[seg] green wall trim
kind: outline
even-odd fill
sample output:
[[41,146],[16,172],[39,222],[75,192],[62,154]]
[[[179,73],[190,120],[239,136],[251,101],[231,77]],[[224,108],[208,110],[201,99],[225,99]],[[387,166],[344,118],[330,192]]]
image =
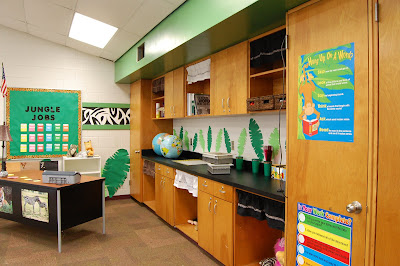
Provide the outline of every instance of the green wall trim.
[[128,130],[130,129],[130,125],[82,125],[82,130]]
[[82,105],[82,107],[96,107],[101,108],[105,107],[114,108],[130,108],[130,104],[112,103],[95,103],[83,102]]
[[[140,79],[151,79],[184,65],[207,56],[285,24],[286,12],[291,9],[310,0],[232,0],[228,1],[218,0],[188,0],[178,8],[115,62],[115,82],[129,84]],[[136,49],[145,41],[145,57],[140,61],[136,63]]]

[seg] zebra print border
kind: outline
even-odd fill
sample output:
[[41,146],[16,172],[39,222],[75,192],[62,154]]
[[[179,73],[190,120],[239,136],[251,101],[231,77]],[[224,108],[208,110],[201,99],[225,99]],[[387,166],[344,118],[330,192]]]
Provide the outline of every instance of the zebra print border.
[[130,129],[130,104],[100,103],[82,103],[82,130],[103,130],[126,129]]

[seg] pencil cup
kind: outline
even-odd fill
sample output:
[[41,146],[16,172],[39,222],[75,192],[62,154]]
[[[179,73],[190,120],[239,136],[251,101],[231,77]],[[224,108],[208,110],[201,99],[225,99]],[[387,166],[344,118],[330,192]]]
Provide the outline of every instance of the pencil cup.
[[266,160],[264,163],[263,161],[264,167],[264,176],[267,177],[271,177],[271,168],[272,162],[270,161],[267,162]]
[[252,159],[252,170],[253,174],[257,174],[259,172],[259,168],[260,160],[258,159]]

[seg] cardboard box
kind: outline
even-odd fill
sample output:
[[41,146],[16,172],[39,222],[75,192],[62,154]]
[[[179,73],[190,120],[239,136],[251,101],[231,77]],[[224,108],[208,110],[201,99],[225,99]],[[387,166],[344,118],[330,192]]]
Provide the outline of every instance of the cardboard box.
[[286,165],[281,165],[281,167],[278,166],[280,165],[273,164],[271,167],[271,177],[275,179],[283,179],[283,181],[286,181]]

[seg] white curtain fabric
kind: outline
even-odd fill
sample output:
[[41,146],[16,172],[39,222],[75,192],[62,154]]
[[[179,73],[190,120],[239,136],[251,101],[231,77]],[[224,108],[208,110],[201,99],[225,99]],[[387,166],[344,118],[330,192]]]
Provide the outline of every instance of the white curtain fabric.
[[189,191],[193,196],[193,197],[197,197],[198,195],[198,177],[181,171],[180,170],[176,170],[176,174],[174,184],[174,186],[180,189],[185,189]]
[[211,59],[207,59],[194,65],[192,65],[186,68],[187,72],[188,72],[187,79],[188,84],[191,84],[200,81],[208,79],[210,79],[210,67]]

